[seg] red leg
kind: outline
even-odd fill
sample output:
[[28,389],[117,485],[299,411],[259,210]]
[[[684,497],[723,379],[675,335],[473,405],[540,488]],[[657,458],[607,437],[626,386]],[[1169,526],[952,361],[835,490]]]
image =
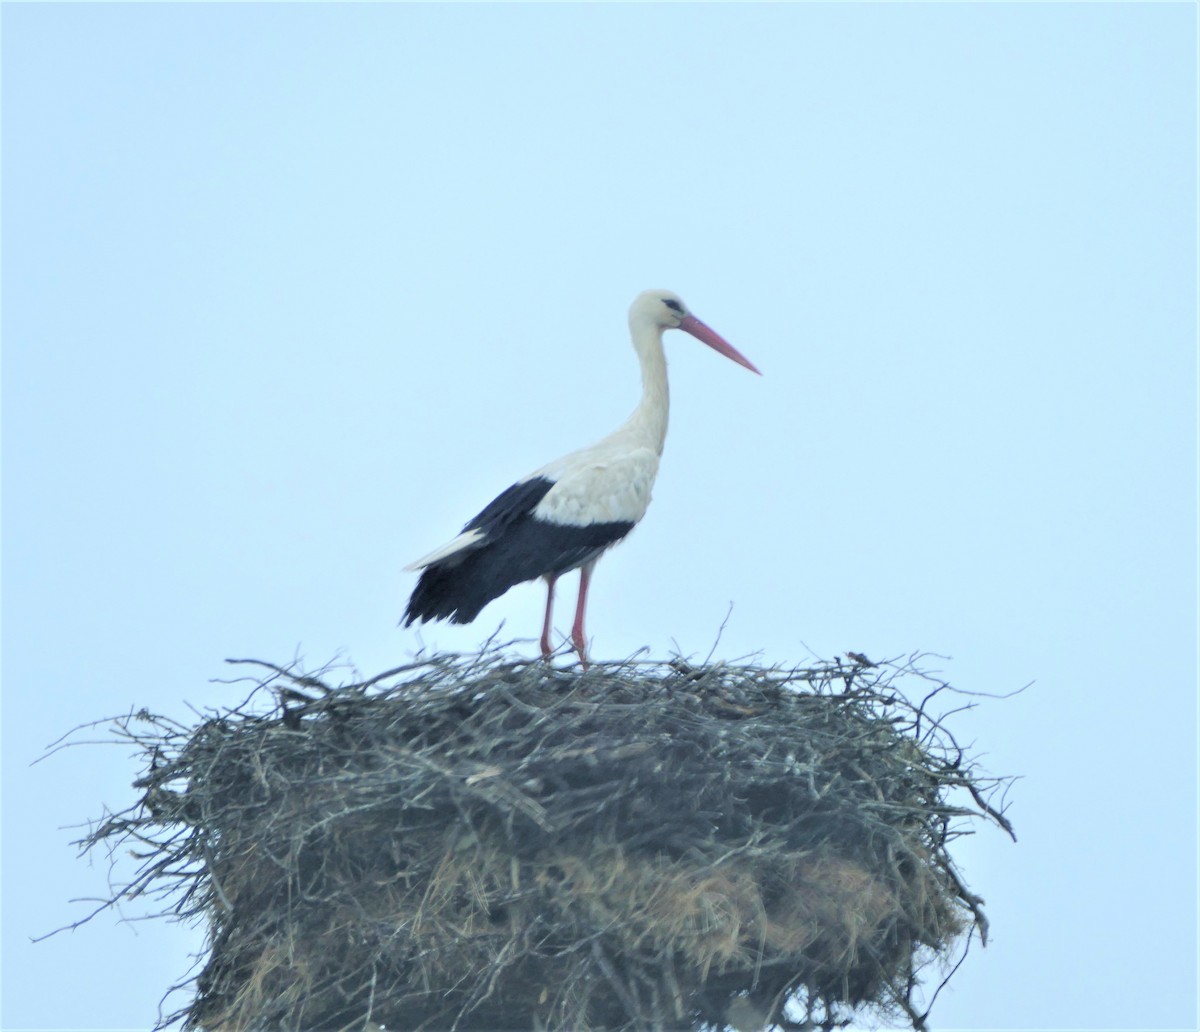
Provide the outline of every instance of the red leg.
[[552,608],[555,585],[557,575],[545,576],[547,587],[547,599],[543,630],[540,643],[543,660],[549,660],[553,652],[550,639],[551,632]]
[[587,654],[587,641],[584,628],[584,624],[588,589],[595,560],[580,567],[580,585],[575,618],[572,630],[572,640],[582,666],[586,670],[589,665]]

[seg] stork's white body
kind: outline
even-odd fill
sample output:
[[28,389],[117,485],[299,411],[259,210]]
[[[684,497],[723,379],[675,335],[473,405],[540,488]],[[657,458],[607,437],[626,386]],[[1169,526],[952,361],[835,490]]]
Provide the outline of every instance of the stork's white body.
[[603,552],[624,537],[647,513],[667,432],[670,398],[662,336],[665,329],[679,326],[754,372],[754,367],[716,333],[689,314],[677,296],[665,291],[647,291],[637,297],[629,312],[630,333],[641,367],[642,397],[636,409],[619,429],[591,446],[570,453],[534,471],[501,494],[452,540],[408,567],[424,571],[406,611],[405,621],[447,618],[455,622],[469,622],[487,602],[521,581],[543,576],[549,588],[541,646],[548,658],[552,599],[556,578],[574,569],[581,569],[580,595],[571,640],[586,666],[586,641],[583,628],[587,589],[592,567]]

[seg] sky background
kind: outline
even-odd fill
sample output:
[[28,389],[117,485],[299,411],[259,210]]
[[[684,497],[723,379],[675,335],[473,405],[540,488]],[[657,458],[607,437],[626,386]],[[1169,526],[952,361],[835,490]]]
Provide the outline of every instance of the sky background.
[[[856,649],[878,659],[920,651],[961,689],[1020,696],[985,701],[953,725],[994,773],[1022,776],[1009,798],[1019,844],[990,828],[956,845],[967,880],[987,901],[994,942],[970,956],[933,1012],[935,1029],[1194,1029],[1196,1025],[1196,7],[1191,4],[952,4],[731,6],[3,5],[3,1029],[147,1029],[204,940],[132,906],[35,945],[29,939],[80,917],[108,888],[108,865],[75,858],[76,826],[133,802],[139,760],[121,746],[85,746],[30,764],[75,724],[144,707],[173,716],[240,700],[245,689],[218,684],[227,655],[320,665],[340,654],[371,675],[426,647],[470,649],[497,629],[534,640],[540,628],[541,586],[516,588],[466,628],[397,629],[414,577],[402,567],[443,542],[511,480],[614,429],[638,400],[624,311],[640,289],[669,287],[765,372],[758,379],[681,334],[668,335],[674,409],[655,500],[642,526],[598,566],[588,613],[595,657],[708,653],[733,603],[715,656],[792,664]],[[569,629],[573,584],[563,590],[557,627]]]

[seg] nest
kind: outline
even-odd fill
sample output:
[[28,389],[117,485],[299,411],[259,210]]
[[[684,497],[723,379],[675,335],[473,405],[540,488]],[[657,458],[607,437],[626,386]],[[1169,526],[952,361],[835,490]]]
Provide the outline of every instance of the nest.
[[[987,919],[953,865],[947,846],[978,817],[1012,829],[988,799],[1000,783],[977,774],[929,705],[946,686],[904,663],[872,665],[862,656],[806,669],[632,661],[566,671],[489,648],[474,656],[437,655],[368,680],[336,684],[327,670],[312,676],[257,662],[256,688],[242,706],[209,714],[193,728],[142,712],[117,721],[120,735],[137,743],[147,764],[140,803],[94,827],[84,847],[138,845],[141,867],[110,903],[149,895],[173,915],[207,921],[209,939],[189,1005],[163,1020],[205,1030],[591,1030],[831,1028],[865,1012],[922,1030],[934,992],[919,987],[931,970],[941,982],[978,932],[986,943]],[[915,684],[924,702],[907,701],[900,682]]]

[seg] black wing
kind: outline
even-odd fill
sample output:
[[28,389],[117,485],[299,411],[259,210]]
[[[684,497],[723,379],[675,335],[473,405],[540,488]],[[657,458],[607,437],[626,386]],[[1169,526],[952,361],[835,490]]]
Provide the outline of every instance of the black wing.
[[554,485],[554,481],[544,477],[536,477],[511,485],[463,527],[463,532],[480,529],[486,537],[479,544],[485,544],[488,539],[493,538],[518,519],[531,514],[533,510]]
[[630,532],[632,522],[616,522],[574,526],[554,524],[535,518],[533,511],[555,482],[540,476],[509,487],[463,527],[463,532],[482,531],[481,539],[424,569],[409,601],[402,623],[408,625],[417,620],[447,619],[459,623],[471,622],[486,604],[516,584],[542,576],[561,574],[585,564]]

